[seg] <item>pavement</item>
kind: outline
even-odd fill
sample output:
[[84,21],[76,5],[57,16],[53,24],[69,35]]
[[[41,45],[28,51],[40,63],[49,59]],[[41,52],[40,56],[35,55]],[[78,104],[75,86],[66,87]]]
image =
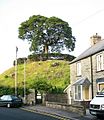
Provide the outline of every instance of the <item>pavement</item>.
[[92,114],[91,116],[88,110],[86,110],[86,115],[84,116],[79,115],[78,113],[73,112],[69,111],[71,112],[67,111],[58,109],[44,106],[42,105],[37,105],[33,106],[23,106],[22,109],[33,112],[42,114],[52,116],[57,118],[61,120],[92,120],[93,118]]

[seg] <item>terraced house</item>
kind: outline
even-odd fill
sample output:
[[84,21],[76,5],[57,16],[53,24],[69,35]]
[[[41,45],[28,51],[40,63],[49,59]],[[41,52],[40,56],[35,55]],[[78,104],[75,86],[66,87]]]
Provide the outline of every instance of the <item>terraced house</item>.
[[91,43],[91,47],[89,48],[76,58],[70,63],[70,75],[71,85],[66,88],[66,93],[67,91],[69,95],[69,99],[71,99],[70,104],[78,103],[82,103],[84,100],[86,103],[88,102],[95,96],[97,92],[99,92],[103,87],[104,89],[104,41],[96,32],[96,35],[92,35],[94,36],[90,37]]

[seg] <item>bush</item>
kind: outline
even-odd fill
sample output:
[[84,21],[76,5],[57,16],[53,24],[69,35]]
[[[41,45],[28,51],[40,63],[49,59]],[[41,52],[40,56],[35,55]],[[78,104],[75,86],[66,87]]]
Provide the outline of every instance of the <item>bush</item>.
[[55,94],[59,94],[63,93],[64,90],[62,90],[64,89],[59,87],[53,86],[52,89],[50,89],[49,93]]
[[49,84],[44,80],[38,80],[34,81],[34,83],[32,84],[32,88],[36,90],[42,92],[40,93],[47,92],[51,89],[51,85]]
[[28,59],[32,61],[38,61],[43,60],[41,61],[48,60],[63,60],[72,61],[75,57],[71,55],[67,54],[55,53],[50,53],[48,54],[32,54],[28,56]]
[[[28,59],[26,58],[18,58],[17,60],[17,64],[23,64],[25,59],[26,60]],[[13,65],[15,66],[15,61],[14,59]]]
[[3,86],[0,86],[0,96],[6,94],[14,94],[14,88],[7,87]]

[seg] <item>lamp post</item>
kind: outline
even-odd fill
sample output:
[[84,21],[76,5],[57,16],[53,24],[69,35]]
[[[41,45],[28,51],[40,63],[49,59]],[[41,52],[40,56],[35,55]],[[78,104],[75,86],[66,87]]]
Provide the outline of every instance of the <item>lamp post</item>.
[[26,103],[26,58],[24,58],[24,83],[23,81],[24,85],[24,103]]
[[16,52],[15,65],[15,96],[17,96],[18,95],[17,90],[17,76],[18,78],[17,73],[17,69],[18,71],[17,66],[17,57],[18,47],[16,45]]

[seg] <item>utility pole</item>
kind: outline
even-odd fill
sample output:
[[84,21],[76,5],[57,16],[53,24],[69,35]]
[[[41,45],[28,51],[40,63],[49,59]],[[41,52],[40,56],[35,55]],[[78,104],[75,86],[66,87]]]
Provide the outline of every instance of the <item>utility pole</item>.
[[17,90],[17,76],[18,78],[17,73],[17,57],[18,47],[16,45],[16,52],[15,65],[15,96],[17,96],[18,95]]
[[24,58],[24,83],[23,81],[24,85],[24,103],[26,103],[26,58]]

